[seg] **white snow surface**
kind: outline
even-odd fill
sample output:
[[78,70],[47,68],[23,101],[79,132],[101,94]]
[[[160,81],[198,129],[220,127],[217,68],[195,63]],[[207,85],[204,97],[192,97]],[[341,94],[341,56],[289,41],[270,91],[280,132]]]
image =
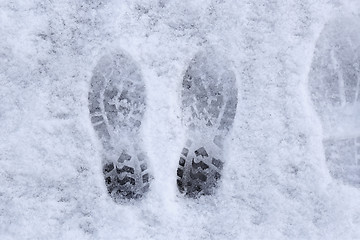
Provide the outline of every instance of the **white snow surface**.
[[[322,126],[309,97],[307,79],[316,42],[325,24],[340,15],[359,16],[360,3],[356,1],[349,2],[317,0],[205,0],[104,1],[98,0],[41,1],[1,0],[0,6],[0,239],[360,239],[360,189],[333,179],[326,164],[322,142]],[[103,178],[100,152],[101,145],[90,122],[87,96],[92,72],[99,59],[109,51],[125,51],[140,67],[146,86],[147,109],[142,127],[142,134],[153,178],[149,192],[142,200],[121,204],[116,203],[108,196]],[[239,102],[233,128],[225,142],[225,163],[220,183],[215,195],[190,200],[179,194],[176,185],[176,170],[181,150],[186,140],[186,130],[181,123],[181,82],[189,63],[195,54],[208,45],[225,52],[237,77]]]

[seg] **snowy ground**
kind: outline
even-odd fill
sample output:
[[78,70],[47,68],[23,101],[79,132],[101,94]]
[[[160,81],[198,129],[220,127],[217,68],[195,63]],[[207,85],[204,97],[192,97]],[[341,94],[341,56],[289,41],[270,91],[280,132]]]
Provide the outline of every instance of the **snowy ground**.
[[[297,0],[234,0],[192,1],[188,0],[120,1],[101,2],[96,0],[74,1],[15,1],[0,1],[0,183],[0,239],[320,239],[360,239],[360,189],[350,184],[344,184],[332,177],[325,161],[322,126],[310,100],[307,82],[316,43],[325,23],[339,15],[357,18],[360,7],[357,1],[343,3],[339,1]],[[92,72],[99,59],[108,51],[120,49],[131,55],[141,69],[146,86],[147,109],[142,134],[154,178],[149,192],[143,200],[126,204],[115,204],[107,194],[102,174],[100,144],[90,122],[87,96]],[[233,129],[226,141],[226,161],[220,186],[216,195],[196,199],[187,199],[180,195],[176,187],[176,171],[179,155],[186,139],[185,131],[181,123],[180,101],[181,81],[190,61],[197,52],[209,44],[227,53],[235,70],[239,89],[237,111]]]

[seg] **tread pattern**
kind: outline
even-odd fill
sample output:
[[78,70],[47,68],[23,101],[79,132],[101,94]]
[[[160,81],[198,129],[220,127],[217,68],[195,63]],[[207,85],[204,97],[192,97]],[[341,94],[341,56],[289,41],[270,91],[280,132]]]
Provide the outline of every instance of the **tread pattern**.
[[217,182],[221,177],[221,172],[223,164],[220,160],[209,156],[206,151],[204,147],[202,147],[194,151],[189,152],[189,148],[183,148],[179,162],[179,166],[177,170],[177,185],[180,192],[185,194],[190,197],[196,197],[200,195],[208,195],[213,193],[213,189],[217,186]]
[[223,64],[219,63],[215,53],[211,51],[198,53],[191,62],[184,76],[182,86],[182,100],[183,122],[188,129],[189,138],[187,146],[182,150],[177,171],[177,184],[179,191],[189,197],[195,198],[202,195],[209,195],[213,193],[218,181],[221,177],[221,171],[223,167],[222,154],[222,144],[224,138],[231,128],[236,114],[237,98],[236,78],[234,73]]
[[208,128],[204,131],[210,131],[207,129],[215,129],[220,130],[219,132],[225,135],[231,127],[235,117],[237,102],[237,90],[235,82],[236,81],[234,73],[230,70],[216,64],[214,59],[208,59],[210,58],[202,53],[194,58],[190,64],[185,74],[183,81],[182,97],[183,115],[184,124],[192,129]]
[[144,193],[148,190],[149,186],[149,174],[147,171],[147,167],[146,163],[140,163],[140,171],[136,171],[136,167],[130,167],[134,165],[132,162],[130,157],[123,162],[120,163],[119,161],[115,164],[112,162],[105,163],[103,167],[103,172],[107,188],[110,195],[116,199],[120,198],[133,199],[137,199],[142,197]]
[[137,144],[139,141],[139,131],[144,113],[145,109],[145,87],[138,69],[132,59],[122,53],[118,53],[111,55],[107,55],[100,59],[94,70],[91,80],[91,85],[88,97],[89,103],[89,110],[92,124],[103,145],[103,171],[105,184],[109,193],[115,201],[127,199],[136,199],[142,197],[149,187],[150,178],[146,162],[146,155],[142,152]]
[[[360,128],[356,129],[360,120],[360,32],[358,28],[358,23],[348,19],[339,19],[326,26],[317,43],[312,64],[311,70],[309,74],[309,86],[311,98],[323,124],[324,132],[326,136],[323,141],[325,152],[325,157],[331,174],[334,178],[355,186],[360,186],[360,168],[359,159],[360,151],[359,144]],[[347,127],[351,129],[344,133],[336,131],[336,129],[346,129]],[[350,122],[354,126],[350,128]],[[335,125],[340,125],[340,128]]]

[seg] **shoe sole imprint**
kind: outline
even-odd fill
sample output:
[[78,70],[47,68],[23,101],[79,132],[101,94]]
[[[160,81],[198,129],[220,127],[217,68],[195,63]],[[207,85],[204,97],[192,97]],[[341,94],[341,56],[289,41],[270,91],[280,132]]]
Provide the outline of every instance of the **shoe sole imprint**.
[[323,143],[325,151],[325,156],[328,167],[333,178],[354,186],[360,187],[360,31],[358,30],[359,24],[348,19],[338,19],[326,26],[323,31],[317,43],[311,70],[309,74],[309,86],[312,100],[322,122],[324,135]]
[[214,52],[211,51],[207,52],[201,52],[196,55],[191,62],[184,76],[182,86],[182,116],[183,124],[188,128],[188,139],[186,145],[182,150],[177,171],[177,184],[179,191],[187,196],[196,198],[201,195],[209,195],[213,193],[218,181],[221,177],[221,171],[224,165],[223,156],[223,140],[231,128],[235,117],[237,102],[237,91],[235,74],[225,64],[218,62]]
[[95,68],[91,80],[91,85],[88,97],[91,121],[94,128],[103,145],[103,172],[106,186],[108,191],[112,198],[116,201],[127,199],[136,199],[142,197],[149,187],[150,176],[148,171],[146,154],[141,149],[141,140],[139,132],[145,110],[145,86],[139,70],[133,60],[123,53],[116,53],[102,57]]

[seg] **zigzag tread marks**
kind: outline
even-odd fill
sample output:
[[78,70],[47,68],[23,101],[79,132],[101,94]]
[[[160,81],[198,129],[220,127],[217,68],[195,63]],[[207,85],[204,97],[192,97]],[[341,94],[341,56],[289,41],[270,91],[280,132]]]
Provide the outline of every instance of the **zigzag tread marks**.
[[[220,173],[223,167],[223,162],[215,156],[221,155],[223,148],[223,140],[230,130],[233,124],[235,118],[237,105],[237,97],[238,91],[236,85],[236,76],[229,65],[224,55],[218,53],[215,49],[210,48],[196,54],[190,63],[183,78],[181,95],[182,99],[182,120],[189,133],[194,133],[194,137],[198,141],[196,146],[206,145],[195,150],[191,150],[189,155],[189,149],[192,145],[190,141],[182,151],[179,159],[179,163],[177,171],[177,184],[180,192],[191,197],[196,197],[200,195],[207,195],[213,193],[213,189],[217,184],[217,180],[221,177]],[[199,134],[204,136],[196,136]],[[210,141],[214,143],[207,143]]]
[[140,172],[135,171],[134,167],[127,165],[127,163],[131,164],[130,162],[133,158],[129,155],[124,152],[119,156],[120,162],[119,160],[115,163],[112,162],[104,164],[103,169],[105,180],[105,184],[109,193],[113,197],[118,200],[121,199],[140,198],[149,188],[150,175],[147,170],[147,166],[146,161],[144,161],[145,156],[142,153],[138,154],[139,159],[138,163]]
[[217,186],[217,182],[221,177],[220,170],[222,169],[223,163],[218,159],[211,157],[210,158],[208,153],[204,147],[194,150],[191,155],[188,148],[184,147],[179,160],[179,164],[177,170],[177,186],[180,192],[190,197],[197,197],[201,195],[207,195],[212,193],[212,189]]
[[[127,150],[122,152],[118,158],[107,157],[119,147],[114,145],[117,139],[131,139],[138,134],[146,107],[145,96],[145,84],[141,76],[140,70],[132,58],[121,52],[117,52],[102,57],[94,68],[90,83],[90,88],[88,94],[88,104],[91,122],[103,146],[103,156],[107,159],[103,159],[103,173],[106,187],[112,198],[116,201],[122,199],[137,198],[143,195],[149,187],[150,176],[147,170],[146,159],[146,155],[138,148],[141,146],[124,146]],[[135,150],[136,154],[132,154]]]

